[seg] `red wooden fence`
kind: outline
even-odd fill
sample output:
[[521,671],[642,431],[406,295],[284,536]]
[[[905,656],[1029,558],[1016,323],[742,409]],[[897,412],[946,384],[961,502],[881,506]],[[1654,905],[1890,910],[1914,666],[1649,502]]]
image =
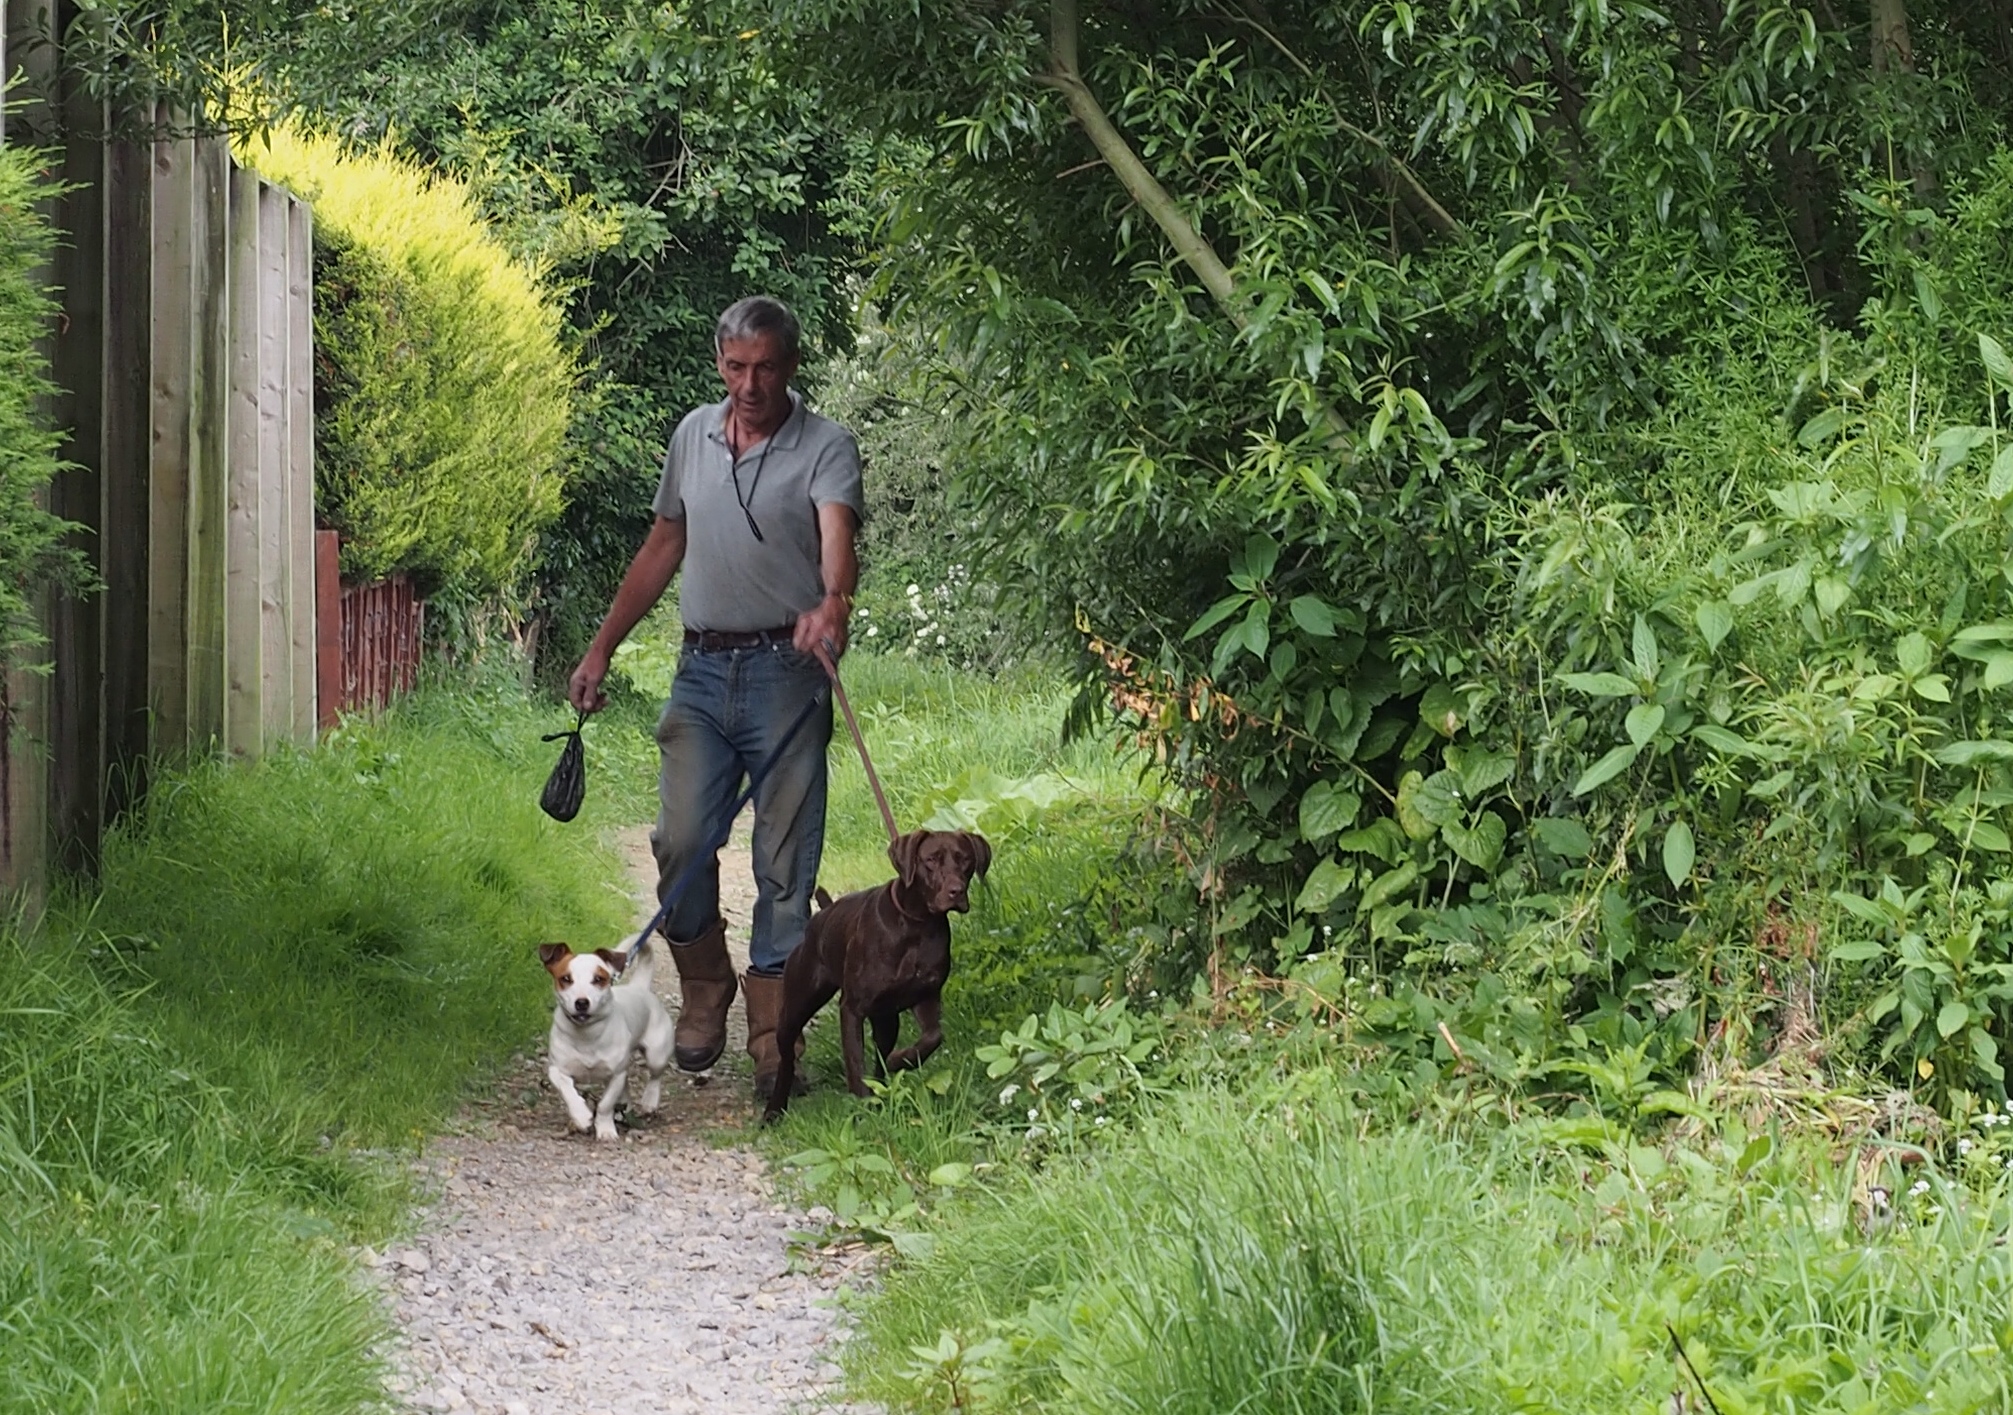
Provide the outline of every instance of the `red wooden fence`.
[[317,664],[321,728],[333,727],[339,712],[379,708],[415,686],[421,653],[424,606],[405,575],[366,585],[339,584],[337,567],[339,543],[336,531],[317,531]]

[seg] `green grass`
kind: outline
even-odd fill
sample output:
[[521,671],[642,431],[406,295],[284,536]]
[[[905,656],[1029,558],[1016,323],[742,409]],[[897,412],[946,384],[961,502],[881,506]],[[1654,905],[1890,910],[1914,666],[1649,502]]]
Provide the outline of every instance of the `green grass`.
[[381,722],[349,724],[319,751],[279,754],[253,767],[206,764],[157,778],[147,812],[108,841],[100,889],[59,899],[36,928],[0,930],[0,1284],[1,1411],[353,1411],[378,1402],[384,1315],[356,1280],[349,1244],[395,1233],[410,1204],[401,1156],[514,1049],[536,1042],[547,992],[531,949],[545,937],[607,939],[630,915],[592,818],[561,828],[539,814],[535,799],[554,751],[536,740],[558,717],[505,692],[424,693]]
[[1023,1172],[942,1214],[926,1258],[898,1265],[860,1310],[861,1335],[847,1355],[856,1388],[899,1409],[949,1409],[958,1382],[976,1409],[1191,1412],[1661,1412],[1679,1383],[1664,1323],[1682,1332],[1722,1411],[2004,1411],[2013,1399],[2013,1262],[2004,1246],[2009,1213],[2003,1182],[1977,1196],[1946,1186],[1905,1202],[1902,1222],[1869,1241],[1853,1216],[1849,1177],[1813,1150],[1755,1156],[1742,1137],[1674,1152],[1569,1153],[1530,1131],[1443,1138],[1415,1124],[1377,1133],[1338,1096],[1347,1078],[1308,1071],[1270,1088],[1204,1086],[1181,1094],[1112,1150]]

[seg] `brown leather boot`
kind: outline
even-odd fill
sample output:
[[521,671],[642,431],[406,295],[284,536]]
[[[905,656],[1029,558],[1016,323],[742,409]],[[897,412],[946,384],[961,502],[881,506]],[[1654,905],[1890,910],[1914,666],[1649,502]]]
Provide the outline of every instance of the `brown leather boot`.
[[[746,1005],[748,1029],[747,1051],[754,1064],[754,1094],[758,1100],[766,1101],[773,1092],[780,1067],[780,1053],[776,1039],[784,992],[783,979],[778,976],[765,976],[748,970],[741,979]],[[803,1094],[805,1084],[799,1072],[792,1088],[792,1094]],[[798,1059],[802,1057],[806,1040],[800,1036],[795,1049]]]
[[736,992],[736,979],[726,945],[726,921],[718,919],[699,936],[688,942],[669,940],[669,952],[680,977],[681,1001],[674,1031],[673,1058],[679,1069],[698,1073],[715,1065],[725,1047],[727,1014]]

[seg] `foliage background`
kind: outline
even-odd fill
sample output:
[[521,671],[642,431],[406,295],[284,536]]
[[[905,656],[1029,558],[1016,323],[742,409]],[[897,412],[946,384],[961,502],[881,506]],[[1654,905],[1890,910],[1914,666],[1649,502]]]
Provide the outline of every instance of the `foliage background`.
[[283,125],[240,145],[240,158],[315,205],[317,369],[317,518],[344,533],[344,572],[364,579],[413,570],[430,590],[461,601],[521,588],[541,531],[559,513],[576,368],[562,344],[559,316],[535,269],[515,260],[499,245],[459,184],[404,160],[391,150],[346,151],[333,139]]

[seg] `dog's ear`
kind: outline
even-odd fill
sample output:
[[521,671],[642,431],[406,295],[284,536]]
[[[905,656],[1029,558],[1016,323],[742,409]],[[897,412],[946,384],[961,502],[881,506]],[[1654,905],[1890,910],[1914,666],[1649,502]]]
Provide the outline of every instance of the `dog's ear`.
[[983,836],[975,832],[965,831],[963,836],[973,850],[975,863],[974,870],[975,875],[981,878],[986,877],[992,857],[991,845]]
[[822,885],[814,886],[813,896],[818,909],[822,910],[831,907],[833,900],[831,895]]
[[570,948],[566,944],[559,942],[547,942],[539,945],[537,951],[541,964],[549,971],[556,975],[563,969],[572,955]]
[[921,847],[929,832],[919,828],[900,837],[890,844],[888,851],[889,857],[895,868],[899,879],[906,884],[914,883]]
[[621,953],[605,948],[595,950],[595,956],[602,960],[617,976],[624,971],[630,960],[629,955]]

